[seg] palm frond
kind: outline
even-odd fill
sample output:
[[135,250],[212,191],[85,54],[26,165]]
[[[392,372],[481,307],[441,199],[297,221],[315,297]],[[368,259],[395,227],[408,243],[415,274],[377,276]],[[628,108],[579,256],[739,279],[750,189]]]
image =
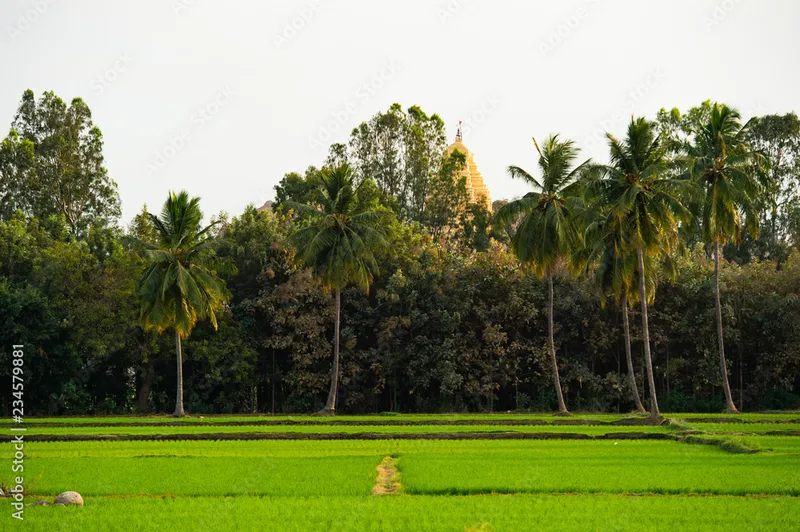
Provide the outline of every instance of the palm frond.
[[222,271],[224,264],[217,260],[206,236],[217,223],[216,221],[201,229],[202,213],[199,206],[199,198],[191,198],[185,191],[179,193],[171,192],[164,204],[160,216],[147,214],[156,230],[161,247],[141,246],[142,254],[149,264],[137,286],[137,293],[141,301],[140,318],[145,328],[161,331],[172,328],[183,337],[188,336],[198,319],[207,318],[216,326],[216,310],[229,296],[223,282],[206,268],[218,266]]

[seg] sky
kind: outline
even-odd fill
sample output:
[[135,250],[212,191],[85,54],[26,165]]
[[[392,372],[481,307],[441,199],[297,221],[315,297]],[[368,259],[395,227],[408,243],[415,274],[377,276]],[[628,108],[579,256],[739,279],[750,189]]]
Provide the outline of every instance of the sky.
[[2,0],[0,7],[0,126],[9,127],[24,89],[51,90],[67,101],[79,96],[87,102],[104,137],[106,166],[119,188],[125,225],[144,205],[157,211],[170,190],[185,190],[198,197],[207,216],[224,211],[234,217],[249,203],[260,205],[274,197],[274,187],[286,173],[322,163],[330,143],[346,141],[352,128],[396,102],[441,115],[452,140],[459,120],[464,122],[464,142],[473,152],[493,199],[507,199],[526,193],[526,185],[507,176],[506,167],[514,164],[535,172],[536,158],[531,138],[556,133],[576,141],[584,157],[605,161],[604,131],[622,135],[632,114],[653,117],[661,107],[687,109],[708,99],[732,103],[746,116],[800,111],[800,3],[795,0],[549,0],[271,0],[267,1],[161,0]]

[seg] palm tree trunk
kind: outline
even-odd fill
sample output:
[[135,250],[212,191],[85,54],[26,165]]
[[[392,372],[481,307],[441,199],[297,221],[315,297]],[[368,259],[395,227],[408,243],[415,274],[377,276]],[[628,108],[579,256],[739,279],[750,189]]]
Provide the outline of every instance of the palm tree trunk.
[[647,413],[641,401],[638,391],[632,359],[630,334],[628,310],[627,295],[623,295],[622,302],[623,320],[625,343],[626,360],[629,374],[629,384],[635,403],[636,409],[638,413]]
[[334,358],[331,379],[331,384],[327,401],[325,407],[318,414],[331,416],[335,415],[336,400],[338,389],[339,363],[340,345],[340,325],[341,303],[341,290],[337,286],[336,291],[336,308],[334,350]]
[[180,333],[176,331],[175,335],[176,339],[177,377],[176,406],[173,416],[178,417],[182,417],[185,415],[183,401],[183,385],[182,362],[182,354]]
[[141,413],[147,411],[149,407],[149,398],[154,378],[154,361],[152,356],[149,356],[147,364],[142,376],[137,399],[137,412]]
[[718,341],[720,360],[720,368],[725,399],[726,408],[726,412],[731,413],[739,413],[732,399],[724,350],[723,327],[722,320],[719,279],[720,273],[720,244],[719,237],[715,243],[715,274],[714,291],[716,310]]
[[646,292],[646,283],[643,250],[640,244],[637,249],[639,268],[639,285],[642,320],[643,343],[647,370],[648,383],[650,390],[651,403],[650,408],[652,417],[660,417],[660,412],[658,407],[650,345],[647,303]]
[[553,372],[553,381],[556,393],[559,414],[569,415],[563,396],[555,350],[554,341],[553,304],[553,285],[552,274],[549,267],[547,271],[548,287],[548,346]]
[[271,412],[274,416],[275,412],[275,387],[276,377],[275,368],[276,370],[275,361],[275,350],[273,347],[272,352],[272,365],[271,388]]

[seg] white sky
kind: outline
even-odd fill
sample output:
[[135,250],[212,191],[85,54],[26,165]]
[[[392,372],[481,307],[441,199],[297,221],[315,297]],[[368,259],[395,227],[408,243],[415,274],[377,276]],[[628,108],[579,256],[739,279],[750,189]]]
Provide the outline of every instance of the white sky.
[[268,1],[158,0],[0,0],[0,128],[7,130],[24,89],[53,90],[67,101],[78,95],[85,99],[104,134],[107,168],[120,187],[125,225],[145,202],[155,211],[171,189],[185,189],[201,197],[207,215],[224,210],[236,216],[250,201],[259,205],[274,196],[274,187],[284,174],[322,163],[330,143],[345,141],[352,127],[395,102],[438,113],[448,125],[448,137],[453,137],[458,120],[466,121],[464,143],[472,149],[494,200],[524,194],[524,183],[511,181],[504,170],[510,163],[535,170],[536,159],[530,138],[558,132],[579,142],[586,157],[606,158],[599,137],[606,128],[621,134],[632,113],[653,116],[660,107],[685,109],[709,98],[737,105],[745,115],[800,111],[800,31],[800,2],[793,0],[580,0],[576,1],[490,0],[272,0]]

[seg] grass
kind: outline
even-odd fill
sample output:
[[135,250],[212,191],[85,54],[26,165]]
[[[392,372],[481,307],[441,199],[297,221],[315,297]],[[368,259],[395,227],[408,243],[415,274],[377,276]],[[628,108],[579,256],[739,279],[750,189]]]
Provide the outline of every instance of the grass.
[[[125,458],[146,456],[217,458],[222,457],[242,458],[251,457],[292,458],[356,456],[385,456],[399,451],[399,443],[410,446],[419,442],[375,441],[358,440],[338,441],[239,441],[231,442],[197,441],[176,442],[172,441],[101,442],[49,442],[45,443],[29,442],[25,447],[27,457],[33,460],[41,458],[66,459]],[[11,446],[0,446],[0,458],[8,460],[12,451]],[[0,470],[0,479],[6,473]]]
[[[282,417],[314,424],[219,426],[198,423],[197,417],[180,426],[124,426],[142,420],[173,422],[170,417],[52,418],[28,426],[27,434],[160,434],[266,432],[360,433],[559,432],[591,435],[620,433],[619,440],[434,440],[241,441],[132,441],[26,442],[25,486],[34,499],[68,490],[80,491],[86,502],[85,508],[26,507],[26,528],[33,530],[380,530],[457,530],[696,529],[711,530],[756,529],[785,530],[800,529],[800,436],[766,436],[764,430],[793,430],[794,423],[696,423],[697,416],[680,415],[680,421],[665,426],[571,425],[337,425],[338,420],[430,421],[434,420],[561,419],[543,415],[498,415],[390,416],[346,416],[334,418]],[[376,480],[376,466],[390,456],[399,467],[400,496],[371,496]],[[625,440],[626,431],[668,433],[682,437],[687,428],[700,430],[701,446],[675,441]],[[277,419],[263,416],[218,416],[203,421],[254,422]],[[745,421],[792,420],[798,415],[752,415]],[[10,463],[12,444],[0,444],[0,462]],[[596,415],[572,417],[611,422],[623,416]],[[10,468],[0,470],[0,481],[10,484]],[[55,422],[75,422],[75,427],[46,426]],[[110,427],[81,426],[99,422],[116,424]],[[732,437],[714,432],[757,433]],[[760,448],[757,454],[741,453]]]
[[[447,421],[506,420],[537,420],[549,422],[565,418],[551,414],[523,413],[493,413],[489,414],[429,414],[365,415],[338,415],[334,417],[321,417],[305,415],[191,415],[181,418],[176,418],[168,415],[148,416],[127,415],[123,416],[39,417],[28,416],[24,419],[30,424],[57,423],[84,424],[105,423],[121,424],[146,422],[151,423],[164,423],[177,422],[189,424],[239,422],[257,423],[272,422],[295,422],[327,424],[341,422],[354,422],[365,421],[386,423],[403,422]],[[609,422],[628,417],[647,417],[630,414],[578,414],[573,417],[577,419],[595,420]],[[14,423],[10,418],[1,418],[0,425]]]
[[714,414],[696,413],[676,413],[662,414],[666,417],[672,417],[681,418],[690,421],[694,418],[707,419],[715,418],[732,419],[755,422],[761,421],[782,420],[800,420],[800,411],[785,411],[777,413],[740,413],[736,414],[718,413]]
[[71,490],[80,492],[83,496],[112,495],[177,495],[198,496],[278,495],[298,497],[321,496],[330,493],[353,496],[369,494],[374,482],[374,470],[379,460],[372,457],[327,457],[279,458],[257,457],[225,457],[205,458],[188,456],[178,457],[159,457],[144,455],[130,458],[83,458],[71,459],[55,458],[31,459],[26,466],[31,473],[27,487],[31,494],[49,495]]
[[636,497],[609,495],[565,496],[542,495],[517,495],[504,497],[489,496],[451,497],[436,496],[291,498],[251,497],[220,498],[204,497],[180,498],[94,498],[83,508],[32,507],[26,510],[26,529],[39,531],[130,530],[169,530],[174,532],[200,530],[268,530],[273,531],[338,530],[369,531],[447,531],[584,530],[706,530],[711,531],[744,530],[795,530],[800,528],[800,498],[678,497]]
[[692,428],[708,432],[749,433],[757,433],[781,431],[781,432],[790,431],[796,431],[800,432],[800,423],[755,423],[737,424],[715,423],[695,423],[688,421]]
[[[356,415],[339,415],[333,418],[302,415],[190,415],[179,419],[168,415],[152,415],[43,417],[28,416],[24,419],[30,424],[53,423],[87,424],[98,423],[113,423],[118,424],[148,422],[160,423],[177,422],[190,424],[209,423],[243,422],[256,423],[275,421],[282,422],[291,421],[323,424],[352,421],[403,422],[447,421],[504,420],[538,420],[548,422],[565,418],[548,413],[488,413],[484,414],[390,414]],[[751,422],[784,420],[800,420],[800,410],[779,413],[706,414],[700,413],[670,413],[662,414],[666,417],[683,419],[690,423],[692,419],[732,418]],[[608,422],[630,417],[647,417],[639,415],[626,413],[614,414],[603,414],[574,412],[572,419],[594,420]],[[14,423],[10,417],[0,418],[0,425]]]
[[754,454],[760,452],[761,448],[757,442],[751,441],[746,441],[740,438],[720,437],[715,437],[707,435],[692,434],[685,437],[685,442],[693,444],[708,445],[716,445],[727,452],[737,454]]
[[771,456],[728,453],[714,445],[688,445],[676,442],[621,441],[616,445],[611,441],[538,441],[519,443],[524,445],[494,450],[490,453],[478,452],[462,447],[422,453],[401,455],[399,463],[407,493],[429,494],[530,493],[571,492],[586,493],[647,493],[670,494],[702,493],[739,495],[748,494],[763,494],[800,495],[800,457],[788,455]]
[[[346,441],[162,442],[27,443],[26,468],[30,493],[52,494],[71,489],[86,495],[128,495],[132,494],[177,495],[367,495],[375,481],[375,468],[386,455],[397,456],[405,493],[430,495],[496,493],[610,493],[647,492],[667,494],[699,493],[800,495],[800,456],[790,454],[768,455],[732,455],[713,445],[690,445],[669,441],[483,441],[397,440],[375,441]],[[11,450],[9,445],[3,449],[7,460]],[[0,478],[8,483],[9,473],[2,473]]]
[[[85,496],[108,495],[172,495],[213,496],[256,495],[317,496],[334,493],[343,496],[368,495],[374,483],[375,469],[381,457],[374,447],[367,452],[352,452],[349,446],[337,446],[342,452],[329,452],[324,446],[246,445],[217,442],[190,442],[153,444],[145,442],[141,445],[103,443],[99,445],[74,444],[45,444],[27,443],[26,450],[27,489],[30,493],[44,495],[75,489]],[[11,477],[2,473],[1,478],[8,484]],[[66,447],[78,448],[75,452],[66,451]]]
[[688,424],[684,421],[680,419],[676,418],[669,418],[667,424],[666,422],[666,427],[671,430],[680,431],[685,431],[694,430],[693,427]]
[[570,433],[580,433],[594,435],[618,432],[669,432],[666,428],[655,426],[628,426],[606,425],[575,426],[571,425],[392,425],[377,426],[329,425],[281,425],[193,426],[162,426],[130,427],[126,426],[98,427],[57,427],[37,426],[27,428],[26,435],[49,434],[57,435],[68,434],[180,434],[253,432],[258,433],[346,433],[350,434],[361,433],[415,433],[506,432],[545,433],[549,432]]
[[[758,435],[754,436],[741,436],[732,438],[752,447],[761,449],[761,453],[772,454],[791,454],[800,456],[800,437],[792,436],[775,436]],[[705,438],[711,438],[723,440],[731,439],[729,436],[717,435],[704,435]]]

